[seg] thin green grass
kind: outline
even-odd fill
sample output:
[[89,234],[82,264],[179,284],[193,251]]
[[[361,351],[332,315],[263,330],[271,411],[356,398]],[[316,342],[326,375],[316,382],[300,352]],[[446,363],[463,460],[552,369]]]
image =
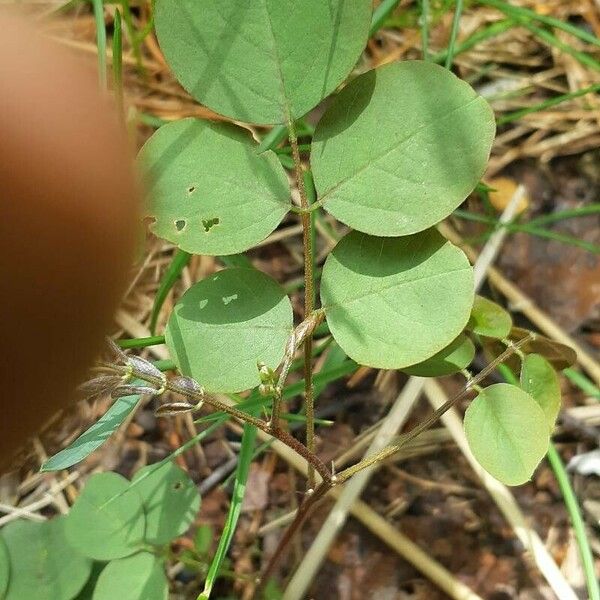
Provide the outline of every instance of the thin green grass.
[[107,90],[107,65],[106,50],[107,40],[105,23],[104,18],[104,10],[102,0],[91,0],[93,7],[96,31],[96,37],[98,61],[98,73],[100,89]]
[[122,23],[120,11],[116,8],[114,18],[112,49],[112,62],[113,82],[114,90],[118,113],[122,123],[125,123],[123,85],[122,39]]
[[553,107],[562,103],[591,93],[600,92],[600,84],[597,84],[572,92],[556,96],[531,106],[503,115],[497,119],[497,125],[499,126],[518,120],[527,115],[531,114]]
[[178,249],[175,253],[172,260],[163,277],[160,283],[159,288],[155,296],[151,313],[150,326],[150,332],[154,335],[159,314],[162,307],[170,291],[178,280],[184,268],[188,265],[192,255],[182,250]]
[[492,234],[497,227],[504,227],[509,231],[513,233],[518,232],[524,232],[539,237],[552,240],[569,245],[581,248],[595,255],[600,255],[600,246],[587,241],[564,234],[543,228],[531,223],[520,223],[513,221],[502,224],[495,218],[460,209],[456,209],[453,214],[462,219],[481,223],[490,226],[492,230],[483,235],[483,239]]
[[424,61],[428,61],[430,59],[429,54],[429,29],[430,7],[429,0],[420,0],[420,20],[419,18],[421,34],[422,57]]
[[400,0],[383,0],[373,12],[369,35],[372,36],[380,29],[384,26],[389,16],[399,3]]
[[125,350],[128,349],[143,348],[166,343],[165,342],[165,335],[156,335],[154,336],[140,338],[122,339],[117,341],[116,343],[120,348]]
[[463,6],[463,0],[456,0],[456,3],[451,32],[448,48],[445,61],[445,66],[447,69],[451,69],[455,52],[455,48]]

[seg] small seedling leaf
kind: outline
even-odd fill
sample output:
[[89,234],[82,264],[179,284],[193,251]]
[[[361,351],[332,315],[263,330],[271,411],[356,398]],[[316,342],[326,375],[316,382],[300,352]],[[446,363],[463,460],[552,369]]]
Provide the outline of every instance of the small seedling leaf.
[[231,124],[213,123],[192,118],[187,118],[163,126],[155,132],[142,148],[138,158],[150,197],[149,216],[155,219],[151,226],[154,233],[190,253],[212,255],[226,255],[241,252],[257,244],[265,238],[278,226],[290,207],[290,196],[288,182],[283,168],[273,152],[256,154],[256,144],[247,131]]
[[121,600],[166,600],[168,596],[168,584],[164,569],[164,563],[160,558],[148,552],[140,552],[131,556],[111,561],[104,569],[100,575],[93,595],[92,600],[113,600],[117,598]]
[[158,467],[154,465],[147,466],[137,472],[132,481],[131,487],[141,496],[146,518],[146,528],[144,538],[146,542],[156,545],[162,545],[183,534],[193,521],[200,507],[200,496],[194,483],[183,470],[172,462],[168,462]]
[[432,357],[421,363],[402,369],[406,373],[411,376],[428,377],[439,377],[449,375],[465,369],[472,361],[475,355],[475,347],[469,338],[462,333],[452,342],[446,347]]
[[337,87],[352,70],[367,42],[372,6],[371,0],[301,0],[157,0],[155,12],[155,25],[160,46],[175,76],[195,99],[219,113],[237,120],[259,124],[287,123],[304,115]]
[[66,517],[58,517],[43,523],[20,520],[12,522],[1,530],[7,547],[10,563],[10,578],[6,596],[0,596],[6,600],[70,600],[78,594],[85,584],[91,572],[92,561],[82,555],[69,544],[65,536],[65,527]]
[[197,283],[186,292],[175,307],[169,320],[166,332],[166,342],[173,358],[182,372],[194,378],[209,392],[237,392],[258,386],[260,382],[257,364],[260,360],[273,369],[278,366],[283,356],[286,343],[293,330],[292,306],[282,287],[267,275],[255,269],[241,268],[233,268],[223,270]]
[[111,472],[92,475],[70,511],[66,524],[67,539],[75,548],[88,557],[98,560],[110,560],[127,556],[137,551],[143,539],[145,530],[145,518],[141,498],[135,490],[130,489],[130,483],[121,475]]
[[355,229],[374,235],[397,236],[415,233],[430,227],[448,216],[476,186],[485,169],[495,131],[494,115],[489,104],[466,83],[438,65],[419,61],[405,61],[387,65],[357,77],[336,97],[317,126],[312,145],[311,162],[315,184],[324,208],[339,220]]
[[329,327],[334,338],[347,355],[360,364],[381,368],[404,368],[426,360],[442,350],[460,334],[469,317],[473,299],[473,271],[464,253],[445,239],[434,229],[399,238],[372,237],[358,232],[352,232],[343,238],[326,260],[322,275],[321,298]]
[[499,305],[484,297],[476,295],[470,319],[466,328],[476,334],[488,337],[500,339],[505,338],[509,335],[512,327],[512,320],[510,314]]
[[42,472],[63,470],[83,460],[108,440],[135,408],[141,396],[137,395],[118,398],[102,417],[66,448],[62,450],[45,462],[41,467]]
[[526,392],[538,403],[545,413],[548,426],[551,431],[554,427],[560,409],[561,399],[561,393],[559,380],[557,375],[551,364],[539,354],[527,354],[524,359],[522,365],[520,379],[521,388]]
[[508,485],[520,485],[530,480],[535,469],[547,451],[549,444],[549,432],[544,412],[531,396],[519,388],[509,384],[502,383],[490,386],[484,390],[475,398],[466,411],[464,423],[465,431],[470,448],[478,462],[492,475],[500,481]]

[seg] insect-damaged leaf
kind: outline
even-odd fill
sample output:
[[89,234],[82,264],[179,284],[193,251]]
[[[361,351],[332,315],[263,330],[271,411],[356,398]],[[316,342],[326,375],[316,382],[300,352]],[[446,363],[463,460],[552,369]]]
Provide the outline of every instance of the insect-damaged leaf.
[[337,87],[353,68],[366,44],[373,0],[204,0],[157,0],[155,11],[155,25],[160,46],[175,76],[195,99],[217,112],[238,120],[259,124],[287,123],[304,115]]
[[315,184],[324,208],[339,220],[355,229],[374,235],[393,236],[412,234],[432,226],[450,214],[476,186],[486,166],[495,130],[492,107],[467,84],[442,67],[419,61],[405,61],[384,66],[357,77],[336,97],[317,126],[312,145],[311,162]]
[[149,215],[155,219],[151,227],[156,234],[190,253],[213,255],[228,255],[244,251],[266,238],[279,224],[290,207],[290,193],[286,174],[274,153],[269,151],[260,155],[256,154],[256,145],[247,131],[230,124],[215,123],[189,118],[161,126],[146,143],[140,152],[138,160],[143,172],[150,198]]
[[241,268],[229,268],[221,271],[197,283],[186,292],[175,307],[169,320],[166,332],[166,342],[175,361],[183,373],[194,378],[209,392],[236,392],[255,387],[260,384],[257,362],[261,361],[272,368],[276,368],[282,359],[287,341],[293,330],[293,319],[291,303],[281,286],[265,274],[255,269]]
[[452,342],[463,329],[469,317],[473,299],[473,271],[464,253],[445,239],[434,229],[399,238],[384,238],[353,232],[343,238],[326,260],[322,274],[321,295],[322,303],[332,335],[344,351],[358,363],[379,368],[403,368],[419,363],[431,357]]

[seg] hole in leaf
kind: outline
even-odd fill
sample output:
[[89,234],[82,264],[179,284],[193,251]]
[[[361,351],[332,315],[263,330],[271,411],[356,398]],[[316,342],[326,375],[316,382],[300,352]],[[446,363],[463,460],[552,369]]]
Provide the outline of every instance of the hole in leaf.
[[219,224],[219,218],[211,218],[213,219],[203,220],[202,219],[202,223],[205,230],[205,232],[209,232],[213,226],[214,226]]
[[184,229],[186,225],[186,221],[182,219],[175,221],[175,226],[178,232],[180,232]]
[[180,481],[178,481],[173,484],[173,489],[177,491],[183,488],[183,483]]
[[187,190],[188,194],[192,194],[196,189],[196,187],[194,186],[190,186]]

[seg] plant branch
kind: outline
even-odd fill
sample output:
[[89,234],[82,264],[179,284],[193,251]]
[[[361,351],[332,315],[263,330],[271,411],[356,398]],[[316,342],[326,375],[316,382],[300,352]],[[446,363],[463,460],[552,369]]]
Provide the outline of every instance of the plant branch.
[[[292,155],[294,162],[296,182],[300,195],[300,203],[303,210],[301,214],[301,220],[303,231],[304,271],[305,292],[304,301],[304,318],[306,319],[311,316],[314,310],[314,272],[313,268],[314,260],[313,233],[313,220],[308,211],[309,205],[304,178],[304,174],[299,151],[294,121],[290,119],[288,124],[290,144],[292,149]],[[312,378],[312,331],[309,331],[304,340],[304,369],[306,420],[306,446],[309,452],[314,455],[315,448],[314,429],[314,392]],[[309,468],[307,485],[309,489],[313,489],[315,484],[314,468],[310,464]]]
[[305,459],[321,477],[325,481],[331,481],[331,475],[327,466],[312,452],[303,444],[286,431],[278,427],[274,429],[265,421],[236,408],[212,396],[206,394],[200,386],[196,389],[182,383],[178,379],[170,380],[165,377],[160,377],[141,370],[129,362],[126,367],[109,363],[101,363],[101,366],[128,379],[138,379],[150,384],[158,390],[157,394],[167,390],[184,396],[194,401],[197,406],[205,403],[216,409],[226,413],[243,423],[247,423],[276,438],[289,447]]

